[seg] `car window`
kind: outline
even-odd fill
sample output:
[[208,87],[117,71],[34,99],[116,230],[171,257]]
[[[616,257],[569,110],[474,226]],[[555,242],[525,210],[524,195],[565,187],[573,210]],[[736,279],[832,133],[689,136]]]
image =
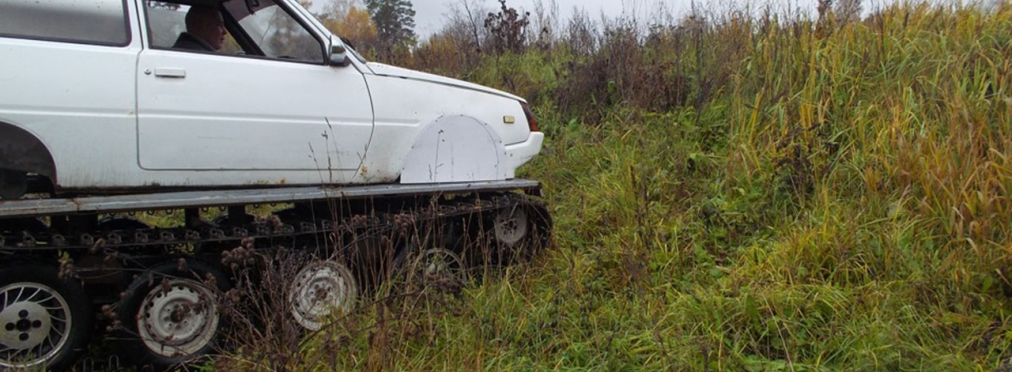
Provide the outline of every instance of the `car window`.
[[[218,53],[257,55],[276,59],[323,63],[324,59],[323,44],[301,23],[287,11],[273,0],[259,0],[253,3],[242,0],[231,0],[223,3],[222,9],[226,19],[238,21],[239,29],[230,29],[243,35],[228,35],[222,48]],[[150,43],[153,48],[172,48],[181,33],[186,31],[185,18],[190,6],[166,1],[145,1]]]
[[124,0],[1,0],[0,5],[0,35],[36,39],[92,44],[121,46],[129,43],[130,37]]
[[[253,43],[257,44],[265,56],[273,58],[292,59],[302,61],[323,63],[324,59],[322,44],[300,23],[286,11],[276,4],[256,8],[252,14],[237,18],[241,27]],[[226,9],[233,8],[226,3]],[[261,1],[261,3],[271,3],[268,1]]]
[[[190,6],[157,1],[145,1],[146,5],[146,14],[149,33],[149,40],[151,47],[158,49],[168,49],[172,48],[181,33],[186,32],[185,17],[190,8]],[[226,54],[241,54],[242,50],[230,35],[228,35],[224,44],[218,52]]]

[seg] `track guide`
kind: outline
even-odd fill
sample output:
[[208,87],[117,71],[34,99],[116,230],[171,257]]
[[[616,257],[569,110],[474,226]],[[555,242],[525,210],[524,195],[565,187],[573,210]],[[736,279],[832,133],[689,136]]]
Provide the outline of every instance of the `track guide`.
[[317,187],[269,188],[252,189],[195,191],[67,198],[8,200],[0,200],[0,218],[36,217],[85,213],[113,213],[146,210],[193,208],[221,206],[298,202],[337,199],[356,199],[372,197],[400,196],[491,191],[523,190],[528,193],[540,191],[540,183],[532,180],[515,179],[511,180],[458,183],[422,184],[403,185],[393,184],[333,187],[327,186]]
[[250,222],[242,226],[222,227],[209,227],[194,229],[182,227],[170,228],[155,228],[97,231],[73,235],[64,235],[47,232],[33,234],[27,231],[17,231],[6,234],[0,233],[0,257],[26,252],[57,251],[99,251],[110,252],[136,248],[143,252],[161,252],[167,247],[185,244],[231,243],[238,246],[240,240],[251,239],[261,242],[268,242],[273,239],[291,242],[296,239],[318,236],[326,239],[327,234],[357,231],[370,231],[374,232],[393,231],[409,222],[413,227],[442,219],[475,215],[492,211],[539,204],[524,197],[509,195],[489,199],[447,204],[436,204],[415,210],[367,215],[354,215],[338,221],[323,219],[310,222],[304,221],[286,221],[265,219]]

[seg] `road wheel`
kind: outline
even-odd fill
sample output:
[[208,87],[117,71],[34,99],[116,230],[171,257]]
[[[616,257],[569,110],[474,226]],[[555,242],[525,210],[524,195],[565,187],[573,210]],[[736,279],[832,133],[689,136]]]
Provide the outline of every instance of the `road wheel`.
[[494,249],[494,255],[486,258],[501,264],[511,264],[518,259],[529,259],[549,244],[553,226],[552,220],[546,208],[538,203],[529,205],[519,205],[515,207],[498,211],[492,218],[491,245]]
[[117,306],[117,311],[124,330],[124,341],[120,344],[125,356],[142,365],[150,364],[160,369],[186,363],[213,351],[224,322],[221,315],[219,299],[221,294],[230,288],[228,278],[219,270],[207,264],[191,259],[158,264],[138,277],[129,287],[126,295]]
[[38,369],[61,370],[67,368],[74,363],[86,346],[91,328],[92,315],[89,302],[81,285],[76,280],[59,278],[56,268],[32,264],[0,268],[0,370],[13,369]]
[[494,216],[493,224],[494,237],[499,244],[505,247],[515,247],[522,243],[528,236],[530,232],[530,222],[526,208],[520,207],[500,211]]
[[420,292],[446,292],[457,293],[464,286],[466,279],[461,258],[455,252],[442,248],[431,248],[408,254],[400,271],[401,291],[405,293]]
[[351,312],[356,305],[359,292],[359,287],[350,269],[340,262],[333,260],[313,260],[296,274],[289,288],[289,301],[292,315],[301,326],[309,330],[314,331],[321,329],[326,323],[332,314],[345,315]]

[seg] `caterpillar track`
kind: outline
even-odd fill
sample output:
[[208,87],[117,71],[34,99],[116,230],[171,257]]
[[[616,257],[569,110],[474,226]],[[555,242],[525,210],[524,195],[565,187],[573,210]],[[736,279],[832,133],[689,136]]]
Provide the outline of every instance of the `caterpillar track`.
[[[541,187],[534,181],[515,180],[493,182],[424,186],[379,186],[186,192],[77,198],[0,201],[0,346],[0,369],[44,367],[57,370],[72,367],[91,341],[116,340],[120,356],[134,364],[170,368],[213,351],[224,321],[223,309],[232,306],[226,294],[234,285],[236,272],[258,264],[250,261],[250,251],[266,254],[282,249],[306,257],[288,288],[291,317],[308,330],[320,329],[333,311],[351,311],[360,292],[376,286],[394,270],[403,270],[419,260],[437,260],[440,265],[460,270],[487,265],[507,264],[532,255],[548,244],[553,224],[545,206],[535,198]],[[180,213],[179,224],[150,226],[145,215],[163,215]],[[271,211],[258,215],[260,205],[272,205]]]

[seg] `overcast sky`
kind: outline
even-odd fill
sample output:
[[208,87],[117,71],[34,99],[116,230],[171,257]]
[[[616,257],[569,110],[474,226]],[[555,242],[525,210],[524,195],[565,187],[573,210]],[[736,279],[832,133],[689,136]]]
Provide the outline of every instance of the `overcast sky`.
[[[621,17],[634,17],[647,23],[653,20],[659,15],[679,19],[690,12],[693,0],[554,0],[559,12],[559,18],[564,24],[570,17],[575,7],[581,7],[586,11],[592,20],[599,21],[602,13],[611,19]],[[449,4],[458,4],[463,0],[411,0],[416,11],[416,33],[423,37],[439,30],[445,22],[445,16],[449,10]],[[753,4],[765,4],[770,3],[779,8],[787,7],[815,14],[817,0],[747,0]],[[746,2],[743,0],[695,0],[697,8],[724,9]],[[507,0],[506,5],[518,9],[534,12],[536,0]],[[890,0],[864,0],[864,6],[866,11]],[[499,4],[497,0],[479,0],[489,8],[498,9]],[[540,0],[547,9],[553,0]]]

